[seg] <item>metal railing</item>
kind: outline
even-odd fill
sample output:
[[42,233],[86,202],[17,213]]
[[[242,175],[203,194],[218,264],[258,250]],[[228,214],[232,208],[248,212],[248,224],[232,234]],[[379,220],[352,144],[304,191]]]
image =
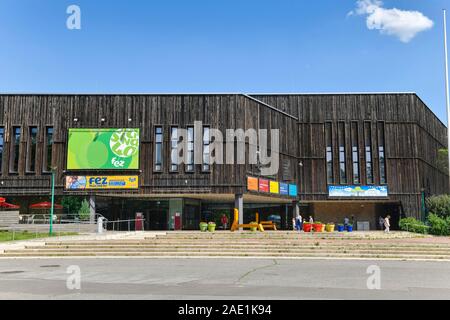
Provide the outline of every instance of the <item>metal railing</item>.
[[[105,220],[104,223],[104,228],[107,232],[109,230],[111,231],[144,231],[144,225],[145,219],[143,218],[141,219],[135,219],[119,220],[111,221]],[[135,227],[137,227],[136,222],[140,221],[141,227],[139,230]]]
[[[96,224],[99,217],[105,218],[100,214],[96,213],[92,220],[90,216],[85,219],[81,219],[78,213],[74,214],[54,215],[53,220],[53,224],[68,224],[72,223],[89,224]],[[19,216],[19,224],[50,224],[51,214],[30,214],[28,215],[23,215]]]
[[64,230],[60,228],[59,230],[54,230],[50,236],[49,231],[48,225],[41,225],[37,224],[32,226],[28,225],[27,226],[19,225],[13,225],[6,227],[0,227],[0,234],[4,233],[8,234],[8,238],[1,237],[4,241],[31,240],[41,238],[45,238],[50,237],[59,239],[63,236],[72,235],[76,235],[84,232],[81,224],[76,225],[72,225],[71,230]]

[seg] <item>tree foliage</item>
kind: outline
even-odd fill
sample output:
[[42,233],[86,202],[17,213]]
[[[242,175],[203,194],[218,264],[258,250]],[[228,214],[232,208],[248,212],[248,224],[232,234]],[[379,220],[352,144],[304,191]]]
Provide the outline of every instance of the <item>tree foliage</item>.
[[436,196],[429,197],[426,201],[428,210],[431,214],[434,214],[441,217],[450,217],[450,195],[438,195]]
[[440,149],[438,150],[437,161],[437,165],[440,170],[447,173],[449,171],[448,158],[448,149]]
[[78,215],[81,220],[88,220],[90,217],[90,209],[89,202],[85,199],[81,202],[81,206],[79,210]]

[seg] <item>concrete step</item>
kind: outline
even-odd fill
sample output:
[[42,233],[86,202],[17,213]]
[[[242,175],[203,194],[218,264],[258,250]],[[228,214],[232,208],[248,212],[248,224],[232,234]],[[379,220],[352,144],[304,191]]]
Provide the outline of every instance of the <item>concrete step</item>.
[[122,252],[94,252],[84,251],[82,252],[69,252],[55,253],[41,252],[37,253],[31,252],[16,252],[3,254],[2,257],[103,257],[163,257],[244,257],[271,258],[313,258],[317,259],[324,258],[342,258],[365,259],[390,259],[411,260],[415,259],[428,260],[450,260],[450,255],[420,255],[380,254],[365,254],[343,253],[304,253],[302,254],[286,252],[279,253],[269,252],[260,253],[246,252],[217,252],[213,253],[197,252],[178,252],[174,253],[170,252],[130,252],[126,251]]
[[393,249],[389,250],[382,250],[378,251],[359,249],[347,249],[311,248],[280,248],[276,249],[254,248],[233,249],[225,248],[144,248],[138,249],[134,248],[73,248],[69,250],[65,249],[49,248],[43,249],[10,250],[4,251],[7,253],[19,252],[40,253],[59,253],[92,252],[104,252],[121,253],[125,252],[134,253],[156,252],[160,253],[177,252],[201,252],[214,254],[215,253],[237,253],[246,252],[255,254],[272,252],[273,253],[296,253],[300,254],[309,253],[343,253],[366,254],[397,254],[420,255],[450,255],[450,251],[432,251],[434,252],[415,250],[397,250]]
[[64,247],[79,246],[134,246],[138,247],[151,246],[195,246],[218,247],[233,247],[252,246],[275,247],[285,246],[290,247],[313,246],[344,247],[353,247],[384,248],[396,247],[405,248],[421,248],[425,250],[440,249],[450,249],[450,245],[440,244],[410,243],[399,244],[391,243],[356,242],[343,243],[345,242],[331,242],[331,243],[319,241],[308,242],[300,241],[279,242],[267,241],[241,241],[223,242],[185,241],[142,241],[136,240],[122,241],[118,240],[102,241],[83,241],[47,242],[46,245],[53,247],[60,246]]
[[313,251],[361,251],[378,253],[387,252],[397,252],[412,253],[416,252],[421,253],[435,253],[450,254],[450,250],[446,249],[441,249],[423,250],[420,248],[411,248],[391,247],[379,248],[357,247],[316,247],[312,246],[296,247],[234,247],[216,247],[194,246],[171,246],[167,247],[155,246],[130,246],[97,246],[93,247],[77,246],[66,247],[62,246],[57,247],[47,246],[39,247],[38,245],[33,247],[28,247],[24,250],[43,250],[50,251],[54,250],[65,251],[78,251],[82,250],[87,251],[99,251],[103,250],[114,251],[143,251],[154,250],[163,251],[180,250],[203,251],[244,251],[242,250],[251,251],[304,251],[308,250]]

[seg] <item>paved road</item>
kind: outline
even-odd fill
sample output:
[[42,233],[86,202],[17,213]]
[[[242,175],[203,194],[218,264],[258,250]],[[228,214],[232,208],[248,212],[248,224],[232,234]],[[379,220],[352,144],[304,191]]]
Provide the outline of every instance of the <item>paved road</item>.
[[[331,299],[450,299],[450,263],[444,262],[362,261],[336,260],[262,260],[240,259],[61,259],[42,260],[36,259],[22,260],[0,260],[0,299],[194,299]],[[372,265],[379,266],[381,273],[381,290],[367,290],[367,268]],[[73,265],[79,266],[81,273],[81,290],[68,290],[67,285],[67,268]]]

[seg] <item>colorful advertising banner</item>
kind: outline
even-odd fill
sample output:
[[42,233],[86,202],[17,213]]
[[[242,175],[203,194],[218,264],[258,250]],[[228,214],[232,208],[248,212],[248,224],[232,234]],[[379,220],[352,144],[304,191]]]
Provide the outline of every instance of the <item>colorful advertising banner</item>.
[[270,181],[270,193],[277,194],[279,194],[279,183],[274,181]]
[[65,176],[65,190],[93,190],[104,189],[108,190],[113,189],[139,189],[139,176]]
[[289,184],[281,182],[265,179],[253,177],[247,177],[247,190],[255,192],[275,194],[284,196],[297,197],[297,185],[293,184]]
[[280,183],[280,194],[283,195],[289,195],[289,185],[285,183]]
[[297,185],[289,184],[289,196],[296,197],[297,197],[298,189],[297,190]]
[[140,145],[139,136],[140,134],[139,129],[80,129],[69,129],[68,143],[67,170],[97,170],[101,169],[112,170],[135,170],[139,169],[139,149]]
[[250,177],[248,177],[247,180],[247,189],[250,191],[258,191],[258,178]]
[[328,186],[329,197],[358,197],[362,198],[381,197],[388,197],[388,186]]
[[261,192],[268,193],[269,191],[269,180],[261,179],[259,179],[259,191]]

